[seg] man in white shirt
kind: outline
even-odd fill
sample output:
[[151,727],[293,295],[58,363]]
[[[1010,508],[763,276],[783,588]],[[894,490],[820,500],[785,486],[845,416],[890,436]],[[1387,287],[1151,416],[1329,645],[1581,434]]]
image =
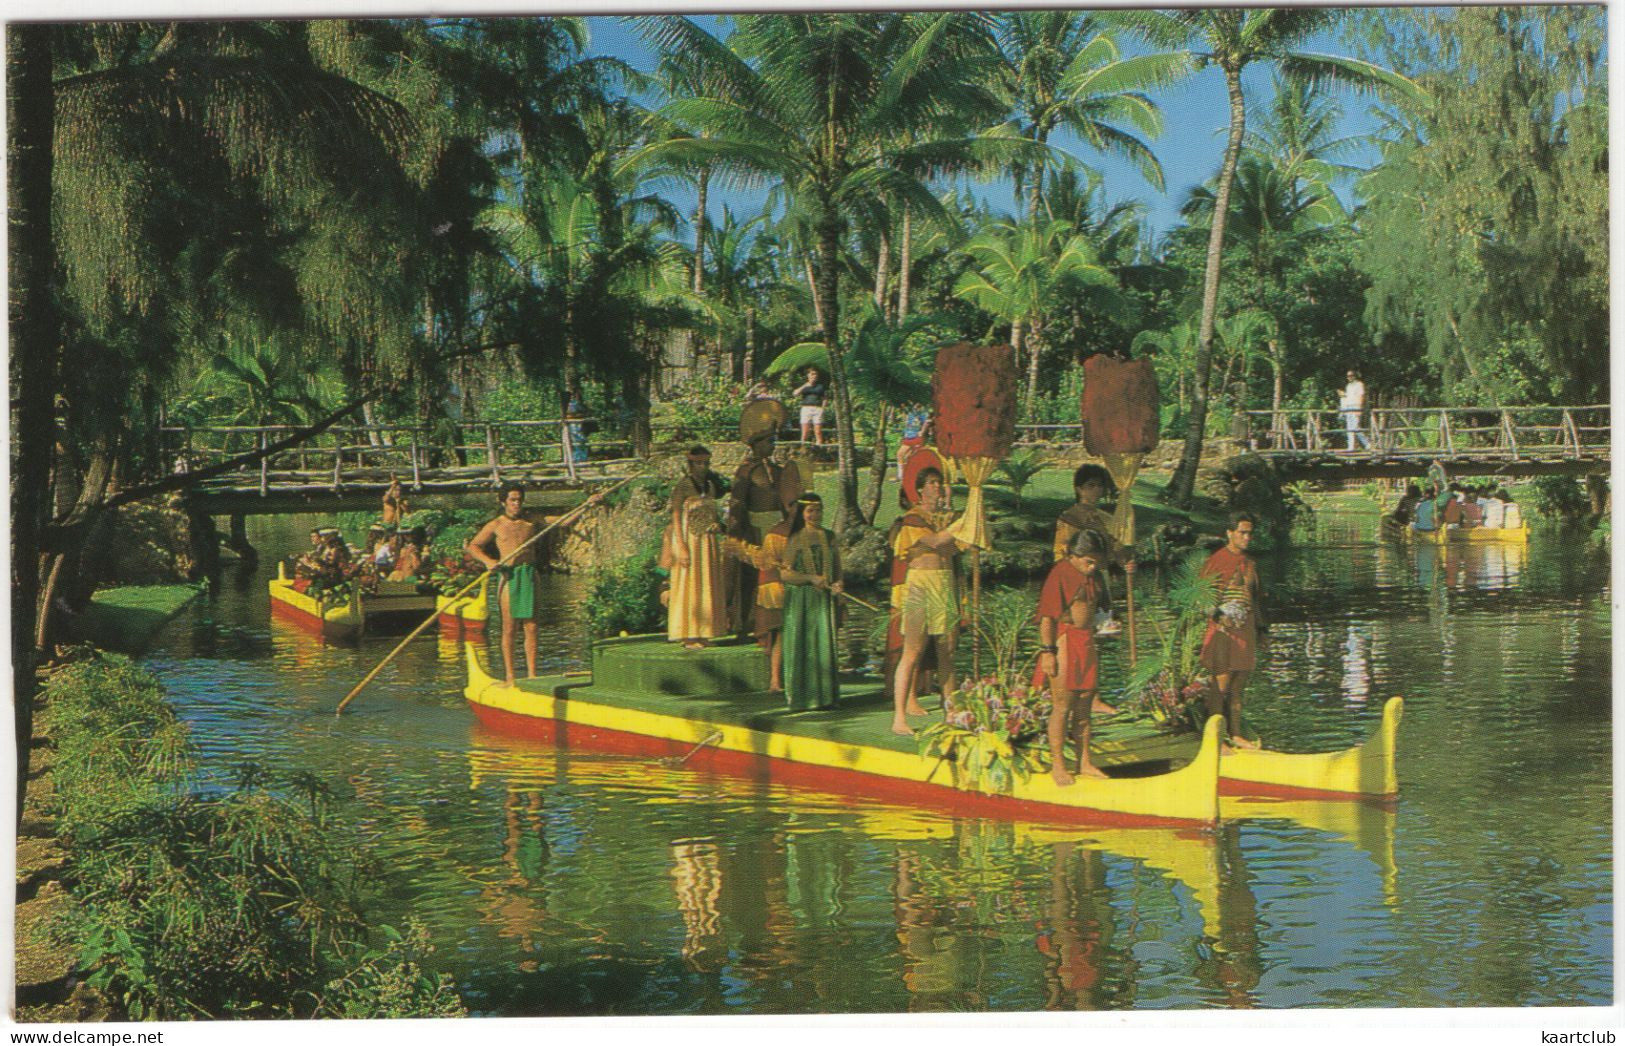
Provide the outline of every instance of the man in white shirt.
[[1356,372],[1351,369],[1347,375],[1348,383],[1342,391],[1339,407],[1345,425],[1346,449],[1352,452],[1355,448],[1356,437],[1367,451],[1371,449],[1370,443],[1360,426],[1365,396],[1365,389]]

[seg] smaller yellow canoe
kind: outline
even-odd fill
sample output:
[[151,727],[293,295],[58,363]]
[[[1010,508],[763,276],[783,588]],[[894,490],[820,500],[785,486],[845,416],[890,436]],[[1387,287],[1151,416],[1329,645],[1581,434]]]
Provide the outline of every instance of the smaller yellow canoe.
[[487,572],[471,592],[462,597],[437,596],[435,603],[440,625],[448,631],[457,631],[470,628],[477,629],[485,626],[489,611],[487,594],[491,573]]
[[310,595],[295,588],[292,580],[287,578],[285,563],[278,562],[278,576],[268,582],[272,613],[300,627],[330,639],[356,639],[364,631],[365,617],[359,596],[353,588],[347,600],[325,603]]
[[1516,528],[1453,527],[1428,531],[1418,531],[1408,526],[1397,528],[1409,540],[1424,544],[1443,545],[1447,543],[1504,543],[1527,544],[1529,530],[1526,524]]

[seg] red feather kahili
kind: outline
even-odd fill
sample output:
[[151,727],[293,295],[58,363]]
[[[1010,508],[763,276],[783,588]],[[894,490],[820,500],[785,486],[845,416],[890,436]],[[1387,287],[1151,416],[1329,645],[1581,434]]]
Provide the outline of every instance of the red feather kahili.
[[1009,345],[976,346],[963,342],[938,351],[933,379],[934,421],[939,451],[954,459],[979,457],[1002,459],[1009,453],[1015,438],[1018,377],[1015,357]]
[[1152,362],[1149,358],[1122,360],[1097,353],[1084,361],[1085,382],[1081,400],[1081,415],[1085,448],[1093,455],[1148,453],[1157,448],[1160,432],[1160,397]]

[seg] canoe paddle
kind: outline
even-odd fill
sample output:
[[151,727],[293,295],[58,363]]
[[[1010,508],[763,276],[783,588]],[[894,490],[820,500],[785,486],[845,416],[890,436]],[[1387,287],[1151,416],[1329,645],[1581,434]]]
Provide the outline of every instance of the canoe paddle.
[[[553,530],[576,517],[586,509],[617,489],[641,477],[644,470],[640,469],[602,491],[596,492],[587,500],[548,525],[498,561],[498,567],[506,564],[521,552]],[[406,637],[364,678],[353,688],[337,706],[335,716],[341,715],[347,705],[413,640],[437,620],[440,612],[438,606],[435,611]],[[490,571],[485,571],[451,597],[453,601],[461,598],[482,582]]]

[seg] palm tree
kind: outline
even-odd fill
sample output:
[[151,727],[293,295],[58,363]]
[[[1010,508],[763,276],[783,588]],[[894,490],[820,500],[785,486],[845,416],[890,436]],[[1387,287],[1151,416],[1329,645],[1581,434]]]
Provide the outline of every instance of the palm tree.
[[[1110,27],[1086,12],[1060,10],[1005,12],[998,17],[997,39],[1002,60],[1000,91],[1011,111],[1018,133],[1043,146],[1058,129],[1068,129],[1093,149],[1127,158],[1155,188],[1162,189],[1163,173],[1148,145],[1135,132],[1155,138],[1162,130],[1161,114],[1145,91],[1174,81],[1185,72],[1186,60],[1180,55],[1159,54],[1122,58]],[[1026,189],[1028,218],[1037,213],[1048,158],[1041,152],[1030,166],[1016,170],[1018,184]]]
[[1100,262],[1091,244],[1065,221],[1047,220],[1016,225],[1000,222],[971,239],[962,249],[975,260],[976,269],[961,274],[953,290],[957,296],[1011,324],[1013,351],[1020,360],[1024,325],[1032,330],[1026,393],[1027,404],[1036,396],[1042,340],[1042,317],[1060,305],[1065,297],[1089,293],[1113,302],[1117,300],[1117,279]]
[[[860,517],[850,392],[841,337],[839,285],[843,244],[853,212],[880,196],[903,203],[920,215],[937,216],[942,206],[921,179],[971,163],[1015,155],[1017,142],[1007,137],[961,131],[975,117],[997,111],[995,99],[978,83],[988,53],[977,48],[978,21],[960,13],[914,14],[864,13],[737,15],[728,47],[687,19],[669,16],[637,20],[645,33],[663,53],[678,53],[703,66],[709,90],[705,96],[674,100],[661,110],[669,119],[707,130],[709,137],[656,142],[638,160],[713,164],[720,175],[743,181],[777,182],[804,215],[812,233],[814,296],[829,359],[836,412],[840,501],[835,522],[840,529]],[[909,130],[916,136],[910,145],[897,144]]]
[[1209,382],[1226,218],[1230,211],[1230,195],[1245,133],[1246,107],[1241,78],[1244,68],[1260,62],[1273,63],[1287,80],[1314,84],[1339,83],[1366,90],[1383,89],[1414,96],[1418,90],[1408,79],[1374,64],[1351,58],[1295,50],[1303,43],[1335,27],[1346,13],[1332,8],[1304,8],[1276,9],[1233,8],[1124,12],[1113,15],[1155,47],[1182,49],[1196,68],[1215,65],[1223,72],[1229,103],[1229,132],[1216,189],[1213,220],[1207,250],[1191,412],[1181,458],[1167,489],[1167,498],[1178,505],[1190,503],[1203,442],[1209,394]]

